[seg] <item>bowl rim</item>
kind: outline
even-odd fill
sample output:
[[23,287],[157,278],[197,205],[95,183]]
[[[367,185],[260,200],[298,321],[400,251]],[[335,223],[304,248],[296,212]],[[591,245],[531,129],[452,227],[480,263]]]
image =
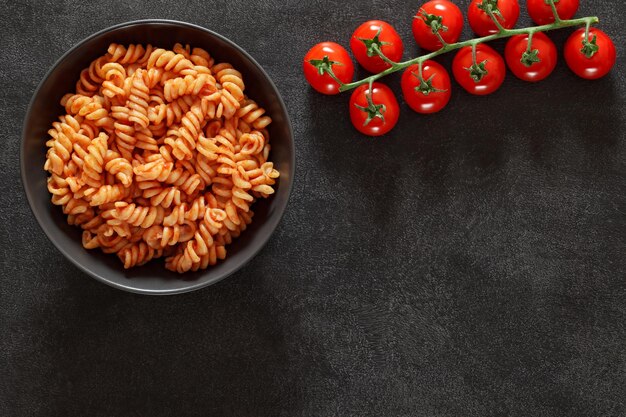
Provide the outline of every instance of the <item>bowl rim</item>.
[[[66,258],[82,271],[96,280],[115,288],[132,293],[148,295],[170,295],[181,294],[197,290],[214,284],[234,274],[250,262],[265,246],[282,220],[291,198],[296,170],[296,157],[293,127],[286,106],[278,88],[263,67],[247,52],[234,42],[222,35],[204,27],[186,22],[168,19],[139,19],[118,24],[105,28],[90,35],[68,49],[47,71],[35,89],[27,107],[22,125],[19,157],[20,161],[20,177],[22,188],[27,197],[28,205],[40,228],[48,239]],[[71,256],[54,236],[34,209],[32,191],[26,188],[25,135],[28,121],[31,117],[35,100],[44,84],[61,63],[72,53],[91,40],[109,32],[125,27],[145,25],[152,24],[167,24],[200,30],[220,39],[237,51],[259,69],[277,95],[279,105],[285,115],[291,149],[290,158],[291,175],[286,184],[281,185],[288,188],[285,202],[278,209],[278,216],[275,223],[262,239],[256,248],[238,265],[231,270],[206,281],[199,282],[179,280],[182,283],[189,283],[178,288],[159,290],[140,288],[130,285],[134,281],[129,279],[129,285],[114,281],[89,269]]]

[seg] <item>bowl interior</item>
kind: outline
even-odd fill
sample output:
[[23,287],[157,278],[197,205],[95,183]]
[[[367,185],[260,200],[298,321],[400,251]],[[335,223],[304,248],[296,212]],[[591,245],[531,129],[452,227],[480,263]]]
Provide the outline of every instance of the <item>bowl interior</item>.
[[[36,91],[25,118],[21,152],[22,181],[31,207],[41,227],[50,239],[65,256],[90,275],[115,287],[139,293],[162,294],[185,292],[211,284],[231,274],[253,257],[267,241],[277,225],[287,204],[293,179],[294,161],[294,148],[291,127],[284,104],[276,88],[262,68],[248,55],[236,45],[219,35],[191,24],[169,21],[142,21],[123,24],[93,35],[67,52],[49,72]],[[252,223],[246,231],[227,248],[227,259],[206,270],[179,275],[166,270],[162,259],[151,261],[145,266],[124,270],[116,256],[103,254],[100,250],[85,250],[81,243],[81,229],[68,225],[60,207],[52,205],[46,185],[47,172],[42,169],[45,161],[47,132],[58,116],[65,113],[59,102],[64,94],[75,91],[75,85],[80,73],[92,60],[106,53],[107,46],[113,42],[122,44],[141,43],[171,49],[176,42],[206,49],[219,62],[229,62],[243,74],[247,94],[265,108],[273,120],[269,128],[272,150],[270,158],[281,175],[275,187],[276,193],[268,199],[259,199],[252,208],[255,214]]]

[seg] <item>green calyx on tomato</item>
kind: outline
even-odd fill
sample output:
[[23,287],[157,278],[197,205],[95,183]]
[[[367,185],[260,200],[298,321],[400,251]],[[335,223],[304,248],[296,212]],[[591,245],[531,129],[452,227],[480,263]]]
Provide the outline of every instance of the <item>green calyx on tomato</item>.
[[322,42],[313,46],[305,55],[302,63],[302,67],[305,78],[312,88],[321,93],[329,95],[339,94],[339,88],[351,81],[354,71],[354,67],[351,59],[347,51],[340,45],[333,42]]
[[498,0],[484,0],[479,4],[477,5],[478,9],[482,9],[485,13],[489,14],[490,12],[494,14],[495,15],[502,17],[502,15],[498,7]]
[[380,40],[379,37],[382,30],[381,26],[378,31],[374,37],[370,39],[362,38],[356,38],[365,44],[367,51],[367,57],[371,57],[380,55],[381,51],[383,45],[387,45],[391,43],[385,42]]
[[551,4],[555,4],[559,2],[559,0],[544,0],[546,5],[550,6]]
[[421,18],[427,26],[431,28],[432,33],[436,35],[440,30],[445,32],[449,29],[443,24],[443,16],[432,14],[430,14],[423,9],[419,9],[419,15],[415,18]]
[[537,82],[542,80],[549,76],[553,71],[557,63],[557,49],[555,44],[543,32],[536,32],[538,33],[517,35],[510,38],[506,45],[505,52],[506,63],[513,74],[521,80],[529,82]]
[[386,106],[383,104],[374,104],[372,97],[371,88],[366,94],[368,105],[367,107],[361,106],[355,103],[355,107],[364,112],[367,113],[367,118],[363,124],[363,126],[367,126],[374,118],[380,118],[383,122],[385,121],[384,114],[383,114],[386,110]]
[[394,128],[398,121],[400,110],[398,102],[392,90],[387,86],[381,83],[371,82],[355,89],[350,98],[349,106],[350,118],[352,125],[360,132],[368,136],[380,136],[385,134]]
[[539,51],[538,49],[533,49],[535,50],[530,50],[523,53],[520,62],[527,67],[531,67],[533,64],[541,62],[541,60],[538,55]]
[[488,72],[486,69],[487,59],[479,63],[475,62],[468,68],[465,69],[469,72],[470,76],[474,81],[475,83],[479,83],[484,77]]
[[432,74],[426,81],[421,75],[416,74],[412,71],[411,75],[417,78],[420,82],[419,86],[415,87],[414,90],[421,93],[426,96],[427,96],[431,93],[445,92],[449,90],[445,89],[439,89],[433,86],[432,81],[436,74]]
[[590,42],[587,38],[583,40],[582,44],[583,46],[580,51],[588,58],[594,57],[592,56],[597,53],[599,49],[599,47],[597,44],[597,36],[594,34]]
[[343,63],[336,61],[331,61],[326,54],[322,59],[312,59],[307,61],[312,65],[318,70],[319,75],[324,75],[326,72],[333,76],[332,65],[343,65]]

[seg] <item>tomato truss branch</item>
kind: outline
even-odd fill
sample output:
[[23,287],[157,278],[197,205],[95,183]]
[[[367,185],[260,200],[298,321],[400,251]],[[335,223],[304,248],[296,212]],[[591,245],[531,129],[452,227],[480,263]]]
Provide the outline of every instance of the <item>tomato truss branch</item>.
[[594,16],[575,19],[563,20],[559,19],[550,24],[538,26],[515,29],[505,29],[501,30],[497,33],[482,37],[449,44],[445,44],[438,50],[403,62],[391,63],[391,67],[379,73],[351,83],[341,84],[339,89],[341,92],[351,90],[362,85],[371,83],[390,74],[404,69],[414,64],[421,64],[425,61],[446,53],[455,50],[468,46],[474,47],[479,44],[499,39],[525,34],[531,35],[540,32],[545,32],[558,29],[585,25],[586,28],[599,22],[599,18]]

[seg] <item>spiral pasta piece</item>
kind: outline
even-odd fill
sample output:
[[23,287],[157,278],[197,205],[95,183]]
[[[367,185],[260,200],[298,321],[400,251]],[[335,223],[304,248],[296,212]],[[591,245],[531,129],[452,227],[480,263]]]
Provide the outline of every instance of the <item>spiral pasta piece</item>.
[[154,137],[155,133],[148,128],[135,129],[135,148],[147,151],[156,152],[159,150],[159,146],[158,142]]
[[164,248],[167,246],[172,246],[182,242],[186,242],[193,238],[197,227],[195,222],[185,221],[182,225],[176,224],[169,226],[155,225],[145,230],[142,236],[143,240],[150,246],[154,248]]
[[185,221],[186,203],[181,203],[181,204],[173,208],[169,214],[163,218],[162,224],[165,226],[182,225]]
[[88,152],[84,159],[84,162],[82,168],[83,170],[81,179],[83,183],[93,187],[99,187],[103,182],[102,175],[104,163],[108,147],[108,135],[101,133],[94,139],[93,139],[91,144],[88,148]]
[[144,64],[149,58],[154,48],[149,44],[145,49],[141,44],[133,45],[129,45],[127,48],[122,45],[112,43],[108,49],[108,57],[111,62],[116,62],[122,64]]
[[192,201],[188,208],[186,208],[184,215],[185,220],[195,221],[204,218],[207,208],[208,208],[205,196],[200,196]]
[[155,249],[151,247],[144,242],[137,242],[139,243],[132,244],[122,249],[118,252],[118,256],[123,263],[125,269],[127,269],[144,264],[154,258],[160,257],[162,254],[162,249]]
[[148,86],[144,83],[144,70],[140,69],[134,73],[132,80],[132,86],[130,91],[130,95],[128,99],[127,106],[130,110],[128,121],[137,125],[142,128],[147,128],[149,123],[148,112],[148,102],[150,98]]
[[75,116],[81,116],[88,120],[93,122],[96,126],[110,129],[113,125],[113,119],[109,116],[109,112],[103,106],[104,100],[99,96],[88,97],[80,94],[67,94],[61,99],[61,104],[65,107],[68,114]]
[[152,161],[137,164],[133,169],[137,181],[153,181],[157,179],[161,174],[169,175],[173,167],[173,163],[165,161],[164,159],[160,158],[160,159]]
[[132,159],[133,151],[135,147],[137,140],[135,136],[135,128],[126,122],[115,122],[114,125],[115,143],[117,150],[125,159],[130,160]]
[[68,224],[75,226],[81,226],[81,227],[85,224],[87,224],[95,218],[95,210],[89,206],[86,211],[78,214],[68,214]]
[[236,85],[243,94],[245,87],[241,73],[235,69],[234,69],[232,65],[228,63],[220,63],[212,67],[212,71],[214,72],[216,78],[223,87],[225,83],[231,83]]
[[143,191],[142,196],[150,200],[150,203],[154,206],[160,205],[165,208],[169,208],[173,204],[177,205],[181,204],[181,195],[180,190],[176,187],[162,187],[158,186],[156,187],[150,188]]
[[80,125],[77,119],[67,114],[57,122],[53,123],[53,128],[47,132],[53,138],[45,143],[48,148],[46,162],[44,165],[44,169],[57,175],[62,175],[66,164],[70,161],[74,148],[75,143],[77,143],[77,133],[80,129]]
[[192,151],[196,149],[196,142],[202,130],[204,118],[208,107],[201,101],[197,101],[184,116],[181,121],[181,127],[177,130],[171,130],[171,136],[166,139],[165,143],[171,146],[173,155],[179,160],[190,159],[193,155]]
[[66,204],[69,200],[73,198],[69,185],[65,179],[53,173],[47,180],[47,188],[52,196],[52,203],[56,205],[62,205]]
[[126,75],[126,70],[120,63],[110,62],[103,65],[102,70],[104,77],[102,84],[102,94],[106,97],[113,98],[117,96],[125,97],[126,93],[124,86]]
[[248,99],[243,102],[241,108],[237,112],[237,117],[241,118],[248,125],[252,126],[256,129],[263,129],[267,127],[272,121],[269,116],[264,116],[265,110],[259,107],[257,103],[252,100]]
[[188,242],[187,246],[183,252],[173,256],[166,258],[166,269],[180,273],[184,273],[193,270],[204,269],[210,266],[217,264],[217,261],[226,258],[226,250],[224,244],[215,244],[207,248],[207,253],[201,256],[197,256],[194,252],[192,247]]
[[106,57],[99,57],[99,58],[91,62],[90,66],[82,71],[81,71],[79,79],[76,85],[76,92],[81,95],[90,96],[94,95],[98,91],[98,86],[103,80],[104,75],[101,67],[106,63]]
[[200,152],[197,156],[195,163],[195,170],[197,174],[201,177],[206,187],[212,184],[214,178],[217,174],[217,172],[213,165],[212,161],[202,154]]
[[200,74],[196,75],[187,75],[183,77],[174,78],[166,81],[163,87],[164,97],[167,101],[171,102],[182,96],[187,95],[200,96],[213,94],[217,89],[215,79],[209,74]]
[[164,113],[165,123],[167,127],[180,123],[184,115],[188,112],[191,107],[193,103],[193,97],[189,96],[185,96],[165,105],[164,107],[165,115]]
[[263,151],[265,144],[265,139],[262,133],[257,131],[254,131],[250,133],[246,133],[242,134],[239,140],[239,143],[241,147],[241,153],[245,155],[258,154]]
[[147,61],[147,68],[162,68],[166,71],[170,71],[174,73],[185,75],[196,73],[193,69],[194,66],[192,62],[184,57],[184,55],[158,48],[151,53]]
[[215,139],[219,145],[217,151],[217,157],[216,161],[218,164],[217,172],[226,176],[231,175],[237,167],[237,159],[235,145],[233,144],[234,138],[226,131],[222,129],[219,134]]
[[123,197],[125,193],[123,185],[103,185],[92,195],[91,195],[89,204],[92,206],[99,206],[108,203],[118,201]]
[[131,163],[127,159],[120,157],[116,152],[111,152],[107,155],[107,159],[105,167],[106,171],[114,175],[117,180],[125,187],[129,187],[132,185],[133,175],[133,169]]
[[[134,203],[128,203],[120,201],[115,203],[115,207],[109,211],[108,217],[112,219],[127,223],[133,226],[144,228],[148,228],[153,225],[162,223],[165,217],[165,210],[160,206],[141,206]],[[108,223],[112,223],[109,220]]]

